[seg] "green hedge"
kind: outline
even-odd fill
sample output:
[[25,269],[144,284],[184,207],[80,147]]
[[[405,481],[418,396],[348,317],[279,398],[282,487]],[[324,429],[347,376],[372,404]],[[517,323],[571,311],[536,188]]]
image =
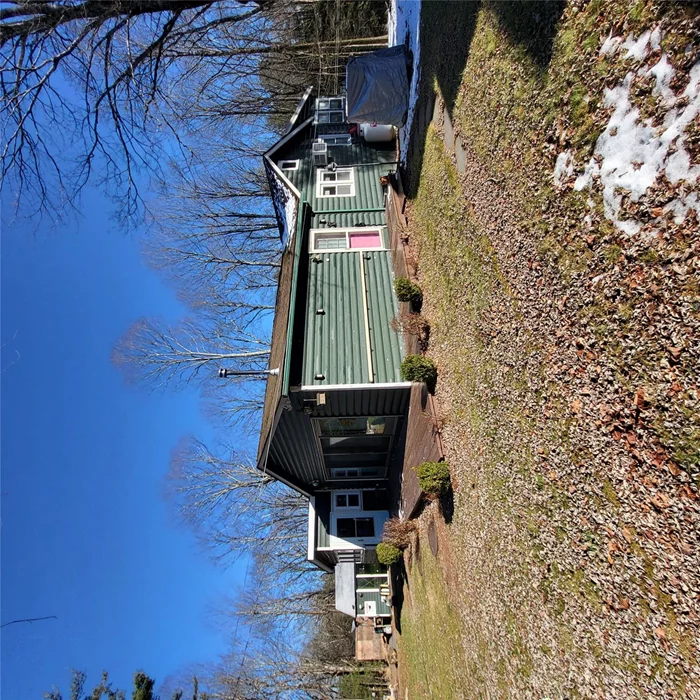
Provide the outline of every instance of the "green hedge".
[[440,496],[448,493],[451,486],[451,482],[449,466],[446,462],[425,462],[415,468],[421,490],[430,495],[436,496]]
[[400,372],[404,380],[414,382],[424,382],[430,386],[434,386],[437,379],[437,368],[435,364],[431,359],[421,355],[407,355],[401,363]]
[[387,543],[379,543],[376,549],[377,557],[380,563],[389,566],[393,565],[399,562],[402,557],[401,550],[394,545]]
[[394,283],[395,292],[399,301],[411,303],[414,307],[419,308],[422,303],[422,291],[420,286],[405,277],[397,277]]

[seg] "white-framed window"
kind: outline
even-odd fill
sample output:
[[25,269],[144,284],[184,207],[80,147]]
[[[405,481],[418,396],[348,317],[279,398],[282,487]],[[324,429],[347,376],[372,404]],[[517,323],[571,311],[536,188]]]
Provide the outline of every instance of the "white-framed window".
[[348,134],[323,134],[317,137],[321,139],[329,146],[352,145],[352,137]]
[[376,539],[376,532],[375,521],[373,517],[337,517],[335,520],[335,536],[341,539],[358,540],[363,541],[366,539]]
[[320,169],[317,170],[317,196],[320,198],[337,197],[346,197],[355,196],[354,172],[353,168],[338,168],[334,170]]
[[329,228],[312,230],[310,238],[310,252],[319,252],[353,250],[384,249],[381,229],[376,227],[370,228],[361,227],[350,229],[335,229]]
[[281,160],[278,164],[279,168],[284,171],[293,171],[298,169],[299,165],[299,160]]
[[361,491],[346,491],[344,492],[334,492],[333,510],[361,510],[362,508]]
[[342,97],[337,97],[327,98],[325,97],[316,99],[316,107],[314,124],[341,124],[345,122],[345,99]]

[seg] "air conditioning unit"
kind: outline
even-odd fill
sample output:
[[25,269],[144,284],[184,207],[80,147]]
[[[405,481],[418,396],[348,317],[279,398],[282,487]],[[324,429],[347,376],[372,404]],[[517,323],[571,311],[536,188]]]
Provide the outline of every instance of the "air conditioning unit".
[[328,145],[321,139],[312,144],[313,162],[314,166],[325,167],[328,162]]

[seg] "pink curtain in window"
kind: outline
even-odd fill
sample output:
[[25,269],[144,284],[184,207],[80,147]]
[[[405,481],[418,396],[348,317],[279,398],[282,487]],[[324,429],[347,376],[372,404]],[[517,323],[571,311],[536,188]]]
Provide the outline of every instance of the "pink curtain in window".
[[350,232],[349,236],[350,240],[350,248],[381,248],[381,237],[379,231],[369,231],[367,232]]

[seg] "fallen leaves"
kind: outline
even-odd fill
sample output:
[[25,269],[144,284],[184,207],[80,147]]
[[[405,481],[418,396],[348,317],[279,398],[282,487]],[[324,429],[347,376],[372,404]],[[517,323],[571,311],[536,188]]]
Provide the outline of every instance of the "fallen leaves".
[[668,347],[668,351],[672,359],[675,363],[679,362],[681,357],[682,349],[681,347]]
[[662,511],[670,507],[672,502],[670,500],[664,493],[660,492],[650,499],[652,504],[657,510]]
[[630,606],[630,600],[626,597],[622,597],[616,600],[612,596],[608,596],[604,601],[610,610],[618,611],[622,611],[629,610]]

